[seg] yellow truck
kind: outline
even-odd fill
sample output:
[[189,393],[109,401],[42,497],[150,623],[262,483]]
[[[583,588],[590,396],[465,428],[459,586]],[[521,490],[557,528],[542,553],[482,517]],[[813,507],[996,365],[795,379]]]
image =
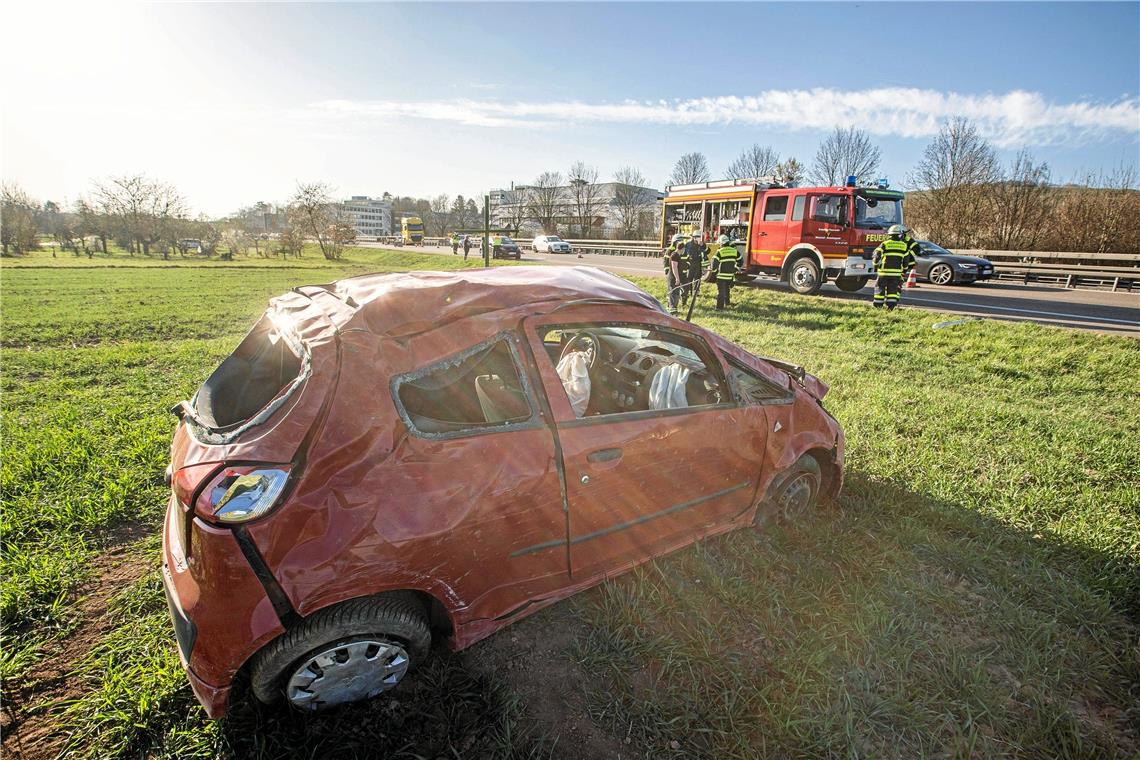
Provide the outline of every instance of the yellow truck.
[[421,218],[413,216],[401,218],[401,236],[404,244],[410,244],[419,245],[423,242],[424,234],[424,225]]

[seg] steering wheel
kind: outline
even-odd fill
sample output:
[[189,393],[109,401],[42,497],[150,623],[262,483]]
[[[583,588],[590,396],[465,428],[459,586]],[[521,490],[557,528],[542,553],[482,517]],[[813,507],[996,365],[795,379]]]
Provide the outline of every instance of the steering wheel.
[[562,350],[559,359],[559,363],[568,355],[576,351],[585,351],[587,355],[588,368],[592,371],[596,364],[598,353],[598,343],[595,337],[585,332],[580,332],[571,339]]

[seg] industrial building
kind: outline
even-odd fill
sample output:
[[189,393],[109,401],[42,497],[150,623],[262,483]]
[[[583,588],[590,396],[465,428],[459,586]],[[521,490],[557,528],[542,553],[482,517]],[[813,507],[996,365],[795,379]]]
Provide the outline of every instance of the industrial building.
[[387,236],[392,235],[392,204],[390,200],[373,198],[366,196],[353,196],[340,204],[341,209],[350,219],[358,237],[365,238]]
[[[512,183],[509,188],[489,190],[493,226],[518,230],[520,236],[527,237],[537,234],[560,234],[571,237],[602,238],[620,237],[628,231],[638,238],[655,236],[660,226],[661,204],[664,195],[661,190],[645,187],[636,187],[614,182],[591,185],[588,194],[572,184],[552,188]],[[550,218],[554,229],[546,229],[540,217]],[[588,195],[588,201],[582,202],[583,195]]]

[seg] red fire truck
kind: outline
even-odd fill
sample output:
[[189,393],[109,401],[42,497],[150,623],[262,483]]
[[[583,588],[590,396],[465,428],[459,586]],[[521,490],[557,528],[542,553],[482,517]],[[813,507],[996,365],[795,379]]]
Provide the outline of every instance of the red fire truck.
[[863,287],[874,274],[871,256],[891,225],[902,223],[902,192],[888,189],[882,181],[879,187],[857,187],[852,177],[846,186],[793,188],[752,180],[727,180],[667,187],[663,204],[662,247],[677,233],[687,236],[700,229],[713,244],[721,233],[734,239],[744,262],[742,277],[752,279],[759,275],[777,276],[801,294],[815,294],[826,280],[833,280],[839,288],[850,293]]

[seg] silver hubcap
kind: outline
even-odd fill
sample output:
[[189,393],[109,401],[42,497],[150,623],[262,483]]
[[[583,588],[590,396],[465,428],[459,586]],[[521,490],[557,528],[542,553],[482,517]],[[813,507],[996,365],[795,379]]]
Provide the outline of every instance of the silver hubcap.
[[944,285],[950,282],[952,275],[951,271],[948,267],[942,266],[937,266],[930,272],[930,278],[935,284]]
[[308,710],[316,710],[353,701],[369,698],[394,687],[406,673],[409,663],[406,651],[398,644],[384,641],[364,640],[333,646],[306,659],[291,676],[286,687],[287,698],[294,706]]
[[808,473],[800,473],[790,480],[782,489],[776,500],[779,508],[785,517],[796,517],[805,512],[810,505],[815,482],[813,477]]
[[796,267],[793,272],[793,279],[795,283],[800,286],[809,286],[815,283],[815,278],[811,267],[804,265]]

